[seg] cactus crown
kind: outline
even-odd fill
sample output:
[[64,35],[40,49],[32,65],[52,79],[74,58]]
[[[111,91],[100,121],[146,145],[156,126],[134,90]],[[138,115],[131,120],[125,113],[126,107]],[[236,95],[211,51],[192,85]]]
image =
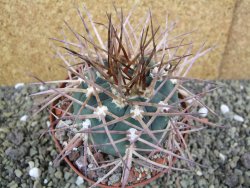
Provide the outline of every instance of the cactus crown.
[[[194,121],[203,122],[193,111],[197,105],[204,105],[200,100],[201,95],[192,93],[182,85],[187,80],[186,75],[197,58],[207,53],[212,48],[204,49],[204,44],[195,55],[191,53],[193,47],[192,42],[183,43],[187,33],[175,37],[169,38],[169,33],[174,27],[174,23],[167,23],[164,28],[154,27],[152,19],[151,12],[148,12],[143,22],[138,26],[142,29],[138,32],[130,23],[131,12],[125,18],[122,12],[116,11],[119,22],[118,26],[114,25],[110,14],[107,15],[108,25],[102,24],[108,35],[107,43],[103,42],[94,23],[89,15],[88,11],[84,9],[93,30],[91,34],[88,24],[79,9],[78,12],[86,31],[85,35],[77,33],[67,24],[68,28],[75,35],[77,43],[65,40],[53,39],[64,44],[65,48],[69,55],[65,55],[57,49],[57,54],[64,62],[69,76],[67,80],[54,81],[46,83],[63,83],[65,87],[53,88],[35,95],[43,94],[48,95],[41,110],[53,102],[52,114],[57,122],[56,131],[58,138],[61,134],[72,133],[65,139],[58,140],[65,146],[55,161],[59,161],[65,156],[70,154],[74,148],[82,148],[80,155],[75,163],[86,177],[90,171],[103,169],[107,174],[98,179],[94,185],[104,181],[119,167],[123,168],[120,180],[123,188],[129,182],[129,176],[134,164],[154,171],[184,170],[173,166],[173,160],[178,159],[194,163],[187,151],[184,135],[190,132],[201,130],[190,123]],[[159,154],[166,162],[158,163],[155,159]],[[99,162],[95,156],[100,153],[103,158]],[[92,169],[88,168],[89,163],[96,167]],[[184,51],[183,55],[179,55],[178,51]],[[97,39],[97,44],[94,40],[93,33]],[[54,112],[59,109],[59,114]],[[110,155],[115,158],[110,160]],[[55,100],[59,101],[54,105]],[[204,122],[210,125],[213,123]]]

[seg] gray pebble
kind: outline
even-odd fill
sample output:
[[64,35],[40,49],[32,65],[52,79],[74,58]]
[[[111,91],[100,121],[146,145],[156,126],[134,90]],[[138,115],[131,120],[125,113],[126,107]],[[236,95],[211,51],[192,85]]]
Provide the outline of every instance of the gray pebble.
[[245,168],[250,169],[250,152],[246,153],[241,156],[241,162]]
[[24,138],[23,132],[20,130],[15,129],[15,130],[7,135],[7,139],[16,145],[20,145],[22,142]]
[[232,174],[232,175],[227,176],[225,180],[225,184],[229,186],[230,187],[234,187],[238,185],[238,183],[239,179],[237,175]]
[[22,146],[20,147],[16,149],[15,149],[11,147],[8,148],[5,152],[5,154],[13,160],[19,160],[26,154],[27,150],[25,147]]
[[63,173],[62,172],[58,170],[58,172],[57,170],[55,174],[54,174],[56,178],[61,179],[63,175]]
[[14,171],[14,172],[17,177],[20,178],[22,175],[23,174],[21,170],[17,169]]

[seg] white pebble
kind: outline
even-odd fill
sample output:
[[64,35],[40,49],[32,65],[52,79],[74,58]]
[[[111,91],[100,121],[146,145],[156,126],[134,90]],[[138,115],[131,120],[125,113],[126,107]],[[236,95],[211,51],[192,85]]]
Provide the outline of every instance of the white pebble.
[[226,159],[226,156],[224,154],[220,153],[219,154],[219,158],[223,161],[227,160]]
[[30,176],[36,178],[34,179],[38,179],[40,177],[41,173],[40,169],[36,167],[32,168],[29,170],[29,174]]
[[48,183],[48,179],[44,179],[43,183],[46,184]]
[[15,89],[20,89],[24,87],[24,83],[18,83],[15,85]]
[[82,177],[78,176],[75,183],[79,186],[80,185],[84,183],[84,179]]
[[224,114],[225,114],[229,112],[230,110],[228,106],[224,104],[223,103],[220,107],[220,109],[223,115]]
[[47,126],[49,129],[50,125],[50,121],[46,121]]
[[25,122],[27,121],[28,117],[27,115],[23,115],[20,119],[20,121]]
[[204,107],[200,108],[198,112],[201,117],[206,117],[208,113],[208,109]]
[[195,173],[199,176],[202,176],[203,175],[201,171],[199,170]]
[[40,91],[42,91],[46,89],[44,85],[40,85],[39,88]]
[[236,114],[236,115],[233,116],[233,119],[240,122],[244,122],[244,118]]

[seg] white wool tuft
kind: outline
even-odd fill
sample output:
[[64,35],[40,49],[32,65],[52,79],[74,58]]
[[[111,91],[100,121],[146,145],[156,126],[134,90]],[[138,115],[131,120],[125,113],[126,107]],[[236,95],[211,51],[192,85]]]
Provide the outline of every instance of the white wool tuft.
[[132,116],[133,118],[140,117],[142,118],[143,117],[142,114],[144,112],[140,107],[136,105],[133,109],[130,110],[130,114],[131,113],[134,115]]
[[[166,107],[160,107],[160,111],[163,112],[169,111],[170,108],[165,106]],[[160,101],[159,104],[162,105],[168,105],[167,101],[166,104],[164,101]]]
[[93,113],[99,116],[99,120],[101,120],[101,116],[104,116],[105,118],[106,114],[107,110],[108,112],[108,108],[105,106],[100,106],[102,107],[99,106],[95,109],[97,110]]
[[151,70],[150,75],[152,77],[156,77],[158,73],[159,76],[162,76],[164,73],[165,72],[164,69],[161,69],[159,72],[159,67],[155,67]]
[[88,129],[91,124],[91,121],[88,119],[86,119],[86,120],[82,122],[82,129],[80,130],[83,130]]
[[130,142],[133,142],[137,140],[139,136],[136,134],[137,130],[133,128],[131,128],[128,130],[129,134],[128,135]]
[[34,167],[29,170],[29,175],[34,178],[37,179],[40,177],[41,173],[40,169],[36,167]]
[[170,80],[173,84],[177,84],[177,79],[170,79]]

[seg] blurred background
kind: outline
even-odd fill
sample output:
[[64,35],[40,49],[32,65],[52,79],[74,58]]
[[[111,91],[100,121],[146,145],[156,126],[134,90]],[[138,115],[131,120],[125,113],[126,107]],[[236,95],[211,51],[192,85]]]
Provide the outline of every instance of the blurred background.
[[[55,51],[51,45],[50,37],[54,37],[62,39],[62,29],[65,32],[67,37],[73,36],[68,31],[63,21],[67,21],[76,31],[81,32],[83,28],[75,7],[84,3],[93,16],[93,20],[97,22],[107,22],[106,12],[115,13],[111,0],[87,0],[83,1],[77,0],[73,1],[69,0],[60,1],[52,0],[27,0],[23,1],[9,0],[0,0],[0,8],[1,12],[0,21],[0,44],[1,48],[0,53],[0,85],[12,85],[22,82],[30,82],[35,81],[26,74],[31,73],[45,80],[64,78],[66,73],[59,65],[61,60],[53,58]],[[250,78],[250,21],[249,0],[187,0],[163,0],[159,1],[149,0],[138,0],[134,1],[118,0],[115,3],[117,7],[122,7],[126,15],[136,2],[137,6],[133,14],[133,22],[137,23],[150,7],[155,23],[160,25],[165,23],[166,15],[169,15],[169,19],[178,22],[175,30],[176,34],[196,30],[192,37],[194,38],[194,43],[201,43],[206,41],[208,45],[217,45],[215,49],[196,63],[189,76],[207,79],[246,79]]]

